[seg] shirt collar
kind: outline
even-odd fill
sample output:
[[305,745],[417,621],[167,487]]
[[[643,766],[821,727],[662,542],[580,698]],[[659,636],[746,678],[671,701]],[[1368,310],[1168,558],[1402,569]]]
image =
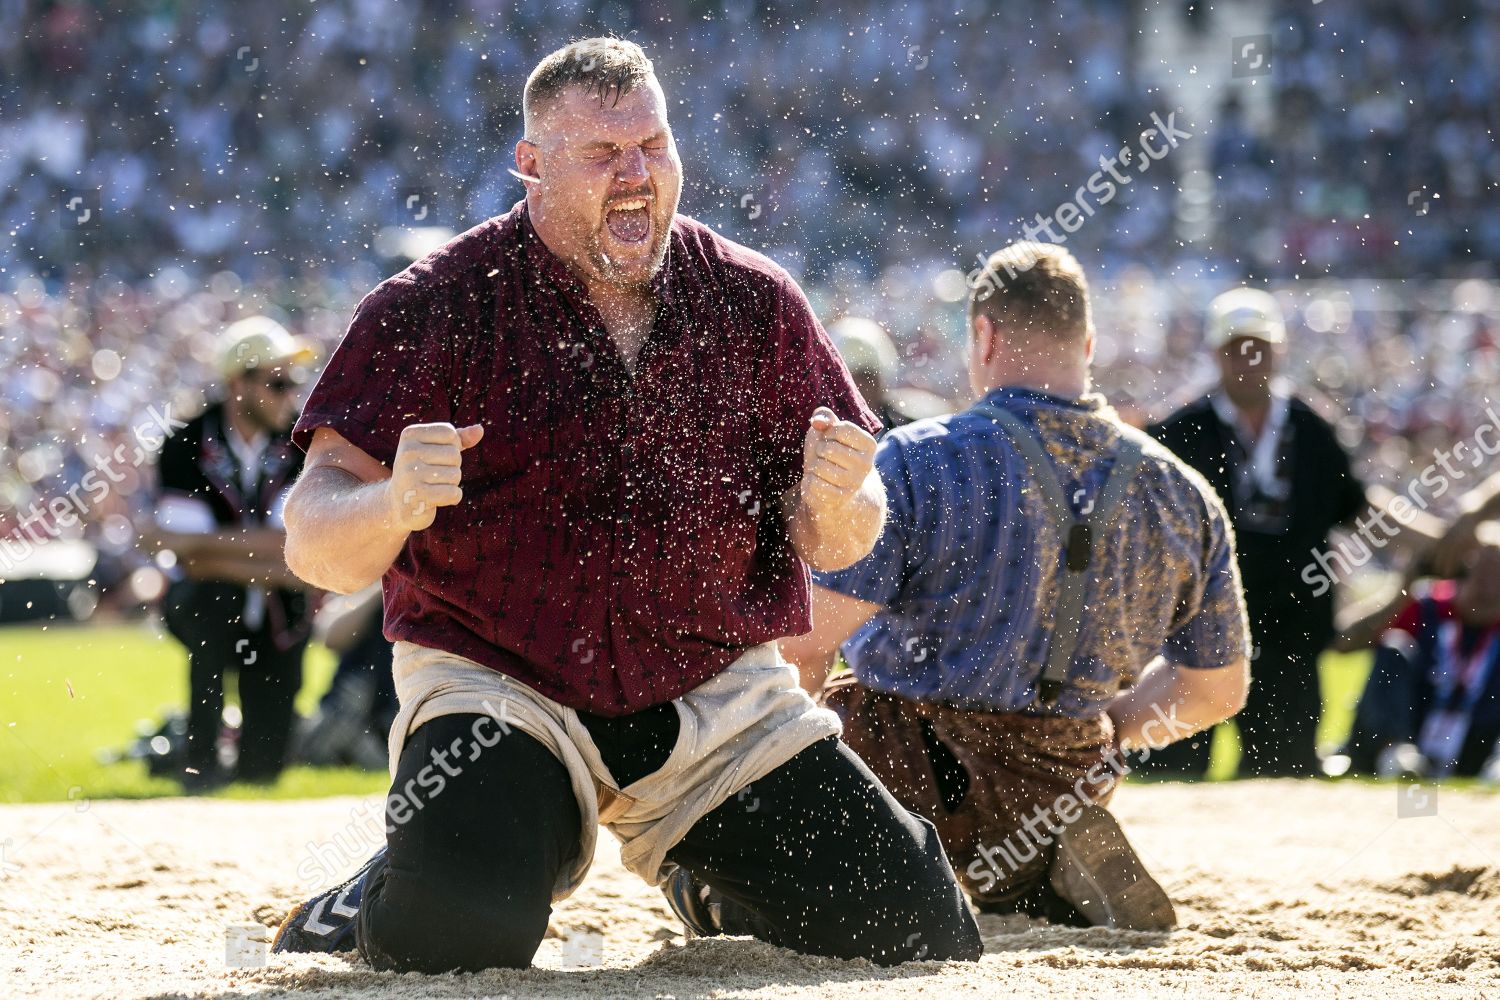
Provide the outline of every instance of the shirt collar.
[[1065,397],[1048,393],[1034,388],[1015,386],[1000,386],[988,391],[980,401],[993,405],[1003,405],[1009,402],[1028,404],[1035,406],[1048,406],[1083,412],[1101,412],[1108,403],[1102,394],[1092,392],[1076,398]]
[[[584,284],[566,263],[548,248],[533,226],[526,201],[522,200],[512,209],[520,215],[520,230],[526,259],[535,263],[538,278],[580,302],[588,301],[587,291]],[[678,261],[683,257],[676,245],[679,239],[675,217],[668,241],[667,255],[661,267],[650,282],[651,289],[661,303],[671,305],[674,300],[676,283],[672,274]]]

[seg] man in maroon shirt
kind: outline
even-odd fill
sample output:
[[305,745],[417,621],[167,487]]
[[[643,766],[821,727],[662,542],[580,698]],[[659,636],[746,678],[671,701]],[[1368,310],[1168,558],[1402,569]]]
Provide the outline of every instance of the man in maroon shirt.
[[682,178],[663,93],[642,50],[620,39],[587,39],[547,56],[526,82],[525,135],[515,153],[528,196],[509,213],[479,225],[367,295],[293,433],[309,459],[286,508],[288,565],[304,580],[349,593],[382,576],[401,712],[392,728],[386,846],[355,877],[296,908],[277,935],[275,951],[358,950],[375,967],[427,971],[529,965],[546,929],[551,902],[572,892],[589,867],[599,823],[620,838],[625,865],[650,881],[669,880],[668,898],[693,934],[748,934],[801,951],[893,963],[919,958],[978,958],[981,941],[930,824],[903,810],[837,736],[837,720],[803,694],[774,640],[809,630],[808,568],[841,569],[867,554],[881,530],[885,496],[873,466],[875,421],[797,285],[776,264],[676,213]]

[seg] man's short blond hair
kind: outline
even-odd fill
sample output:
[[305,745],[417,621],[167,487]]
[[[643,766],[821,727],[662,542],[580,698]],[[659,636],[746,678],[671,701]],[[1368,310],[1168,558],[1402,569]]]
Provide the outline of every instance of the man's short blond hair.
[[531,135],[539,115],[549,103],[570,87],[583,87],[596,94],[601,105],[610,102],[617,103],[621,97],[654,78],[654,66],[639,45],[624,39],[609,37],[594,37],[573,42],[549,54],[541,60],[528,77],[523,94],[523,111],[527,136]]
[[1064,343],[1081,342],[1093,328],[1087,279],[1076,258],[1061,246],[1030,241],[1021,241],[1009,245],[991,255],[973,283],[969,303],[969,320],[983,314],[1009,333],[1023,337],[1039,335]]

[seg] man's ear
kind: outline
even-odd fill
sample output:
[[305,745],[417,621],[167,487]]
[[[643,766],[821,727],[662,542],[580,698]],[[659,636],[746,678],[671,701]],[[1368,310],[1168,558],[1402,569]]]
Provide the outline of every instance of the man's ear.
[[1085,348],[1085,363],[1091,365],[1094,359],[1096,347],[1096,337],[1094,328],[1090,325],[1086,333]]
[[973,346],[974,356],[981,365],[987,366],[994,358],[996,351],[998,330],[993,320],[988,316],[981,313],[975,316],[973,322],[973,330],[974,342]]
[[541,178],[540,167],[539,146],[526,139],[522,139],[517,142],[515,149],[515,159],[518,173],[530,178]]

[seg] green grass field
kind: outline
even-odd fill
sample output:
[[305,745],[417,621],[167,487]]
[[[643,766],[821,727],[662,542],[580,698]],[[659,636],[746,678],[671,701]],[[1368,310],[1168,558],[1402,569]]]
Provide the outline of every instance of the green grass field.
[[[149,777],[141,762],[101,764],[95,756],[103,749],[121,749],[133,741],[138,720],[159,721],[166,710],[186,705],[186,654],[176,641],[147,624],[114,626],[19,626],[0,629],[0,803],[59,801],[71,798],[132,798],[178,794],[176,783]],[[345,768],[323,769],[293,767],[272,788],[233,786],[216,794],[232,798],[301,798],[343,794],[375,794],[385,791],[387,775]],[[333,658],[325,648],[315,646],[308,655],[298,710],[311,711],[333,672]]]
[[[100,750],[122,748],[133,740],[138,720],[159,721],[164,710],[186,704],[186,657],[179,644],[150,625],[23,627],[0,628],[0,803],[60,801],[71,798],[133,798],[177,794],[175,783],[149,777],[140,762],[104,764],[96,759]],[[293,767],[272,788],[233,786],[217,794],[226,797],[303,798],[342,794],[376,794],[385,790],[386,775],[353,770]],[[1370,662],[1367,655],[1326,656],[1321,664],[1326,701],[1319,742],[1333,744],[1345,735]],[[309,654],[298,710],[310,712],[331,676],[334,660],[325,648],[315,646]],[[1238,749],[1232,732],[1221,728],[1215,739],[1212,779],[1231,775]]]

